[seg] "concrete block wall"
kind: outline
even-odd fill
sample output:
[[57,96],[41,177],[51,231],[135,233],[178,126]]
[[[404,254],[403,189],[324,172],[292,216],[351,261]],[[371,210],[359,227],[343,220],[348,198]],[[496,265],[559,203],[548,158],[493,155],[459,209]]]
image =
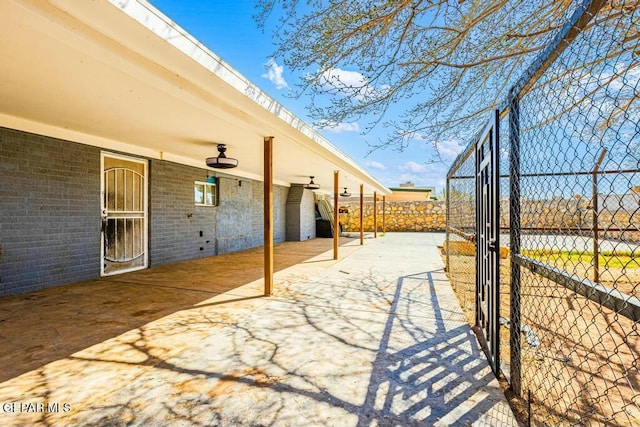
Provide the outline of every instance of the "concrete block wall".
[[[264,182],[252,182],[251,184],[252,188],[251,219],[250,223],[252,232],[253,239],[250,245],[255,246],[262,245],[264,241]],[[274,217],[275,219],[276,201],[275,190],[274,192]],[[274,227],[274,241],[275,239],[275,225]]]
[[[217,176],[219,200],[218,206],[195,206],[193,187],[195,181],[205,181],[207,177],[206,170],[164,161],[151,160],[150,199],[150,266],[237,251],[262,245],[264,240],[263,215],[263,183],[243,178],[224,176]],[[274,186],[274,242],[284,241],[284,204],[288,191],[288,187]]]
[[[101,227],[100,204],[100,148],[4,128],[0,128],[0,297],[100,277],[100,233]],[[219,207],[199,207],[194,204],[194,181],[205,181],[207,170],[158,160],[150,159],[149,167],[149,266],[158,265],[249,248],[263,244],[263,183],[227,176],[218,177],[219,193]],[[274,241],[279,242],[285,240],[285,209],[288,187],[274,186]]]
[[[282,242],[286,240],[286,204],[290,187],[274,186],[274,242]],[[262,244],[263,240],[259,243]],[[314,226],[314,232],[315,230],[315,224]]]
[[100,257],[99,237],[101,228],[100,205],[100,152],[98,148],[4,128],[0,128],[0,296],[26,292],[66,283],[94,278],[99,275]]
[[316,216],[315,199],[313,191],[305,189],[303,195],[300,206],[300,220],[301,240],[311,239],[316,237]]
[[302,241],[316,237],[315,216],[315,201],[313,191],[304,188],[301,184],[293,184],[289,190],[286,206],[286,240],[291,241]]
[[[264,208],[263,204],[264,196],[263,182],[234,178],[227,178],[221,177],[219,181],[220,189],[220,203],[216,226],[217,232],[217,243],[218,253],[225,253],[262,245],[264,241]],[[273,222],[274,230],[274,242],[284,241],[284,213],[288,187],[274,186],[273,192],[274,216]]]
[[[274,209],[273,216],[274,242],[281,242],[285,241],[286,219],[286,203],[290,188],[282,186],[273,185],[273,201]],[[252,226],[254,239],[253,246],[259,246],[264,244],[264,215],[263,211],[264,197],[264,182],[252,181],[253,190],[252,205]]]
[[216,225],[217,231],[217,241],[218,253],[223,253],[232,252],[258,245],[257,240],[257,233],[252,226],[253,216],[254,212],[252,199],[254,195],[252,182],[247,180],[229,179],[220,178],[219,181],[219,192],[220,196],[219,207],[219,212]]
[[206,170],[159,160],[150,160],[149,197],[149,266],[158,265],[216,254],[216,224],[219,207],[210,206],[194,206],[194,181],[205,181],[207,177]]

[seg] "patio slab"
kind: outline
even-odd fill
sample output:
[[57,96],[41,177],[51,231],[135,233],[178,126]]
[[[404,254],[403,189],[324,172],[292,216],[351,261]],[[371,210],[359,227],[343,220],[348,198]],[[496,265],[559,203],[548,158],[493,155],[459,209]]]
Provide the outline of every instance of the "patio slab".
[[[66,298],[58,307],[73,307],[74,295],[89,293],[82,310],[39,318],[36,310],[31,309],[31,324],[23,330],[23,340],[1,338],[3,363],[29,356],[31,360],[3,378],[0,387],[0,425],[167,426],[321,426],[518,425],[447,281],[437,247],[444,235],[417,233],[388,233],[359,247],[358,241],[343,241],[338,262],[331,259],[331,252],[304,250],[329,240],[299,243],[279,250],[307,259],[285,266],[276,274],[274,297],[260,299],[261,278],[239,277],[251,266],[260,265],[260,250],[246,251],[224,259],[216,257],[100,280],[100,285],[115,291],[114,304],[98,299],[89,305],[91,288],[78,284],[65,291],[39,291],[40,299],[0,299],[0,317],[5,325],[36,302],[43,312],[55,313],[56,303]],[[57,340],[54,331],[75,323],[83,310],[103,314],[109,332],[82,338],[87,346],[68,338]],[[159,310],[130,306],[125,291],[141,287]],[[55,336],[40,341],[41,348],[24,351],[34,330]],[[49,346],[65,347],[68,340],[74,343],[53,357],[46,357]],[[219,276],[218,289],[211,288],[211,274],[218,269],[229,274]],[[102,327],[100,322],[85,326],[75,324],[75,330]],[[207,264],[226,261],[233,274],[221,264],[207,270]],[[136,310],[146,311],[138,322],[131,321]],[[223,281],[234,282],[225,292]],[[117,328],[107,322],[121,322]]]

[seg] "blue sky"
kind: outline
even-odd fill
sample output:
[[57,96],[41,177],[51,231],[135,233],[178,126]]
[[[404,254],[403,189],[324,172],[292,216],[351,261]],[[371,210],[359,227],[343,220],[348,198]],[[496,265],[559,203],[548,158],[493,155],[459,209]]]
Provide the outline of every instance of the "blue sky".
[[[153,5],[223,59],[227,63],[299,117],[311,123],[306,111],[304,98],[297,99],[286,96],[301,76],[293,74],[271,57],[275,48],[271,41],[269,27],[264,33],[259,30],[253,16],[255,12],[253,0],[149,0]],[[366,141],[377,142],[385,133],[384,128],[376,128],[365,135],[361,134],[367,121],[337,124],[333,129],[317,129],[325,137],[360,164],[372,175],[388,187],[397,187],[400,183],[411,181],[417,186],[435,186],[439,195],[444,187],[447,168],[462,148],[455,140],[442,145],[438,148],[445,163],[432,163],[433,148],[418,137],[402,153],[390,148],[376,151],[368,155],[369,147]],[[337,70],[344,73],[357,76],[357,70]],[[397,105],[397,110],[402,111],[402,105]]]

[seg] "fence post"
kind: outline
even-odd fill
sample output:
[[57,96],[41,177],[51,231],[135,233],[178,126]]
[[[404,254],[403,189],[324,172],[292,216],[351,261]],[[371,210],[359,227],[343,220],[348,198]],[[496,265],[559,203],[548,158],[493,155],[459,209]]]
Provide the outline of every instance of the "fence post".
[[[475,238],[474,242],[475,250],[475,302],[474,306],[475,314],[475,326],[479,328],[481,324],[480,314],[482,309],[480,305],[480,300],[479,296],[481,288],[481,281],[485,278],[480,276],[482,271],[478,268],[480,256],[480,243],[482,239],[479,231],[483,221],[482,214],[479,204],[482,199],[482,196],[478,178],[479,168],[479,163],[478,159],[479,155],[478,150],[480,134],[478,134],[474,140],[473,146],[474,166],[474,178],[475,194],[474,198],[475,220]],[[483,331],[483,335],[487,335]]]
[[378,192],[374,191],[373,196],[373,213],[374,233],[374,238],[377,238],[377,231],[378,227],[377,222],[377,193]]
[[517,256],[520,252],[520,229],[521,225],[520,198],[520,129],[519,100],[516,93],[511,93],[509,97],[509,118],[510,162],[509,167],[510,189],[510,215],[509,219],[510,239],[510,260],[511,272],[510,281],[511,285],[510,296],[510,369],[509,374],[511,387],[516,396],[521,396],[521,340],[520,336],[521,322],[520,297],[521,293],[520,284],[520,266],[517,261]]
[[592,172],[592,219],[593,241],[593,264],[594,268],[593,277],[593,282],[599,283],[599,245],[598,238],[599,240],[598,213],[599,208],[598,203],[598,173],[602,162],[607,152],[607,148],[603,148]]
[[446,218],[446,228],[445,226],[446,233],[445,243],[446,242],[445,248],[446,260],[445,271],[450,273],[450,219],[451,221],[450,212],[450,176],[448,172],[446,180],[446,214],[445,212]]

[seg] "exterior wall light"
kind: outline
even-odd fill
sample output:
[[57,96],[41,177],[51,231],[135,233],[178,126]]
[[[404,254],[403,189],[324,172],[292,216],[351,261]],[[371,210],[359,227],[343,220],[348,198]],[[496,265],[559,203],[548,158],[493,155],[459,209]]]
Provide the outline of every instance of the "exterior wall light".
[[303,185],[304,188],[312,190],[316,190],[320,188],[320,185],[317,184],[313,182],[314,176],[310,176],[310,183],[306,184]]
[[225,152],[227,150],[225,144],[218,144],[217,147],[219,154],[217,157],[210,157],[206,159],[207,166],[218,169],[227,169],[234,168],[238,166],[238,160],[233,158],[226,157]]

